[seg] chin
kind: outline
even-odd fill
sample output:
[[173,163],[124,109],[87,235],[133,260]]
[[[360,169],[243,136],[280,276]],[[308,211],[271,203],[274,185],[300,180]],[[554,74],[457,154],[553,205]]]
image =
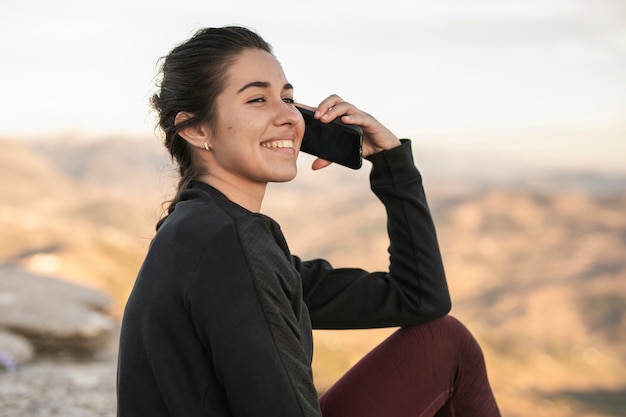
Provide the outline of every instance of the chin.
[[288,182],[292,180],[296,177],[297,173],[297,169],[295,166],[294,168],[289,170],[285,170],[284,172],[277,173],[272,177],[271,182],[280,183]]

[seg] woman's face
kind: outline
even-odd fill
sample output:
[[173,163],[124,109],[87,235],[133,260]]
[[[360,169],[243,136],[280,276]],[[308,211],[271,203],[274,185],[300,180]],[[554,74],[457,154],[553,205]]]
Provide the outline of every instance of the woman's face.
[[211,129],[208,168],[211,175],[219,175],[222,180],[235,181],[240,186],[242,182],[255,183],[280,182],[288,181],[294,178],[297,171],[296,162],[304,132],[304,124],[301,114],[294,106],[293,87],[288,83],[280,65],[273,55],[259,49],[247,49],[238,56],[228,71],[225,89],[217,98],[217,119]]

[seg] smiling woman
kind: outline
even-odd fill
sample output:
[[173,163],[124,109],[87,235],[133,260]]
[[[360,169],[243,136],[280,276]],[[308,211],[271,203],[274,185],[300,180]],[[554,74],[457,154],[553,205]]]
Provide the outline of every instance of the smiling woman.
[[[203,172],[198,179],[218,189],[232,201],[254,212],[259,212],[267,183],[293,180],[297,173],[296,162],[298,151],[304,132],[304,123],[299,111],[294,106],[293,87],[288,83],[280,65],[273,55],[262,49],[247,49],[238,54],[228,70],[224,87],[216,102],[218,110],[214,123],[205,122],[178,129],[178,134],[194,147],[203,151],[197,153],[197,159]],[[193,116],[188,113],[179,111],[175,120],[177,125]]]
[[[179,182],[178,190],[168,209],[168,213],[172,212],[178,201],[180,192],[189,187],[191,181],[202,175],[207,175],[206,164],[199,163],[198,159],[202,158],[195,148],[201,148],[208,152],[210,128],[217,126],[218,114],[218,106],[217,99],[225,88],[230,73],[229,69],[238,58],[239,54],[246,50],[259,51],[271,54],[271,46],[259,37],[246,31],[238,33],[224,29],[220,31],[216,30],[200,31],[191,39],[172,50],[162,65],[161,72],[160,91],[151,98],[152,105],[159,115],[159,124],[165,135],[164,144],[178,165],[181,178]],[[243,86],[230,83],[230,87],[239,90]]]
[[[387,209],[391,264],[388,271],[370,272],[358,268],[336,269],[323,259],[304,261],[292,255],[277,222],[259,213],[267,183],[293,180],[305,125],[293,98],[293,89],[267,43],[256,34],[242,27],[206,28],[170,52],[163,63],[160,90],[152,99],[165,135],[165,145],[178,164],[181,177],[175,199],[160,222],[125,309],[121,332],[118,371],[118,416],[256,416],[260,417],[331,416],[500,416],[489,385],[481,349],[465,327],[449,316],[450,299],[435,230],[422,187],[421,176],[413,162],[410,140],[401,141],[373,117],[333,94],[314,108],[315,117],[323,124],[338,119],[363,130],[363,156],[372,163],[370,187]],[[319,399],[312,379],[313,328],[348,329],[403,326],[368,355]],[[312,168],[323,168],[328,162],[316,159]]]

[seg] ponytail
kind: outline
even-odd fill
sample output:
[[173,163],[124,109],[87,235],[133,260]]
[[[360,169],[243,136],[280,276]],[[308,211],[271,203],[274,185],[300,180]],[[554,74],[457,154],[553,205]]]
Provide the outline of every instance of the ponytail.
[[[260,49],[272,54],[271,46],[257,34],[243,27],[232,26],[220,28],[208,28],[197,31],[191,38],[174,48],[162,61],[160,72],[160,80],[157,84],[158,90],[152,97],[150,102],[152,107],[158,114],[159,126],[165,135],[164,144],[173,160],[178,166],[180,178],[174,198],[170,201],[165,215],[156,225],[157,230],[174,210],[180,199],[181,192],[188,188],[191,182],[204,173],[203,167],[197,162],[196,150],[177,133],[184,128],[203,123],[214,124],[217,118],[216,100],[225,87],[227,71],[239,54],[247,49]],[[192,117],[176,125],[174,121],[179,112],[188,112]]]

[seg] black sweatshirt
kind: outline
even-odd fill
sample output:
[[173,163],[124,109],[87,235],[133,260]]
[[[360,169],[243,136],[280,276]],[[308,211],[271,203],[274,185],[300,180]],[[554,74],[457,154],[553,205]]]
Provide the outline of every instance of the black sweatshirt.
[[118,369],[118,416],[235,416],[274,417],[321,416],[312,379],[312,328],[341,329],[405,326],[430,321],[449,313],[450,300],[434,227],[423,191],[421,177],[413,163],[410,142],[404,141],[400,147],[372,155],[371,188],[386,207],[388,222],[390,264],[388,272],[370,273],[360,269],[334,269],[324,260],[303,261],[291,255],[278,224],[267,216],[250,212],[230,201],[221,193],[204,183],[196,182],[181,194],[181,200],[156,234],[127,303],[122,325]]

